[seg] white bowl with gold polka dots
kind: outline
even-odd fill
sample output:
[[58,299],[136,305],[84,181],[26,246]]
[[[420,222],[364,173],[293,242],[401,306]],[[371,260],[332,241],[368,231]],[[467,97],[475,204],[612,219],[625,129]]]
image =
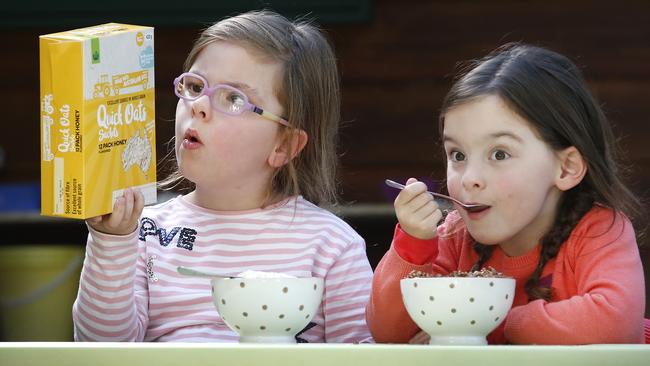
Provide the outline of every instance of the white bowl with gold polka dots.
[[211,280],[213,301],[224,322],[234,331],[240,335],[240,342],[265,343],[296,343],[295,335],[306,327],[318,310],[323,296],[324,283],[322,278],[311,277],[307,278],[216,278]]
[[487,345],[486,336],[502,322],[512,305],[515,287],[515,280],[510,278],[456,277],[431,277],[429,278],[410,278],[402,279],[400,283],[403,302],[408,313],[415,323],[431,337],[430,344],[458,345]]

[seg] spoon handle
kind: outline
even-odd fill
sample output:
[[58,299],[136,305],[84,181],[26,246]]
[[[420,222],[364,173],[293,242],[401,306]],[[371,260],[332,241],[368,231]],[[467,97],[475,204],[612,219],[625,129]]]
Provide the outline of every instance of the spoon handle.
[[[446,195],[434,192],[428,191],[426,191],[430,194],[435,197],[436,197],[452,201],[464,206],[464,204],[453,198]],[[386,178],[385,182],[388,186],[402,190],[406,187],[404,185]]]
[[232,277],[214,274],[212,274],[187,268],[186,267],[178,266],[176,271],[180,274],[187,276],[199,277],[214,278],[234,278]]

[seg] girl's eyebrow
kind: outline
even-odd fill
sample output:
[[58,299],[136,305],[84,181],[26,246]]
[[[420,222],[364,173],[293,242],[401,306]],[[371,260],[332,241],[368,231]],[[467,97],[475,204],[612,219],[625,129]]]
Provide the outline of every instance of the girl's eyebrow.
[[505,131],[497,131],[499,132],[491,133],[489,136],[494,139],[497,139],[503,137],[509,138],[514,140],[520,143],[524,143],[521,137],[511,132]]
[[[259,95],[256,89],[243,82],[219,82],[215,84],[222,84],[231,86],[240,90],[244,92],[250,98],[260,100]],[[207,80],[210,86],[214,85],[208,80],[207,76],[200,72],[196,70],[191,70],[187,71],[201,76]]]
[[443,134],[443,138],[442,139],[443,143],[449,142],[454,143],[456,143],[456,141],[451,137],[447,135]]
[[223,84],[231,86],[240,90],[244,92],[250,99],[254,99],[259,100],[259,95],[256,89],[252,87],[245,83],[237,82],[224,82]]
[[[489,139],[496,139],[501,138],[503,137],[512,139],[520,143],[524,143],[521,137],[511,132],[505,131],[496,131],[498,132],[490,133],[488,136]],[[447,135],[443,135],[443,143],[449,142],[452,143],[457,143],[455,139],[454,138]]]

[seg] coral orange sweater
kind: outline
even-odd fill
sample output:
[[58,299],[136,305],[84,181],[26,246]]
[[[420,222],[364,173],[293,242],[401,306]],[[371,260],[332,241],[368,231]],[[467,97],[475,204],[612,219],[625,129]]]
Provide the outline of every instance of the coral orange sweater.
[[[502,324],[488,336],[488,343],[537,344],[643,343],[643,318],[645,306],[645,291],[643,271],[633,228],[628,219],[619,214],[612,222],[612,211],[596,205],[578,224],[555,258],[544,266],[541,282],[550,283],[553,291],[552,301],[536,300],[529,302],[523,287],[539,260],[540,246],[523,256],[509,257],[497,246],[486,265],[515,278],[517,282],[513,307]],[[391,247],[377,267],[374,275],[371,298],[366,310],[367,323],[376,342],[406,343],[420,330],[410,318],[401,300],[400,280],[413,270],[445,274],[455,270],[469,271],[478,258],[471,246],[471,238],[464,228],[450,232],[451,227],[458,227],[460,216],[452,212],[438,229],[438,237],[431,240],[420,240],[409,236],[397,226]]]

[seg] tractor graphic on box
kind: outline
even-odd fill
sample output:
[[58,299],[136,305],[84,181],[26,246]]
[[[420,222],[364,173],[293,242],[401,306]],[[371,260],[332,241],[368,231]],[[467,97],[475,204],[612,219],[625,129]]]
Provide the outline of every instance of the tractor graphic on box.
[[133,92],[135,87],[141,87],[141,91],[147,89],[149,78],[147,69],[140,71],[129,73],[113,75],[109,82],[108,74],[102,74],[100,77],[99,82],[94,85],[93,94],[93,98],[99,98],[111,96],[117,96],[121,94],[126,90],[128,92]]

